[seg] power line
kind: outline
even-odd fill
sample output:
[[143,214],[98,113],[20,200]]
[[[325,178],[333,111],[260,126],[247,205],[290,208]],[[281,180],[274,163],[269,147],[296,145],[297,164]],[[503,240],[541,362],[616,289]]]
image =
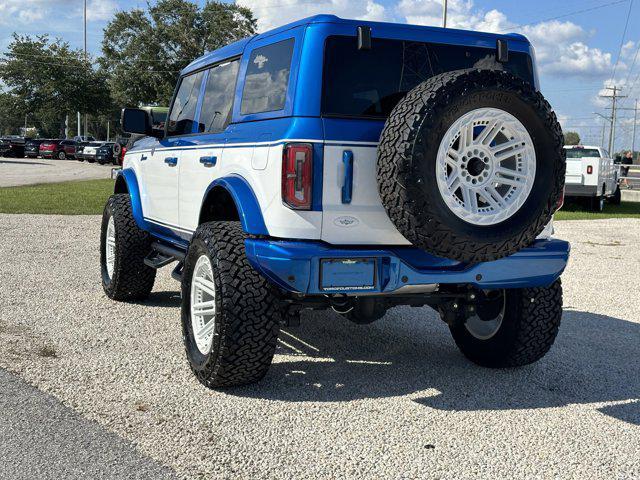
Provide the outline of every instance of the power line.
[[627,14],[624,28],[617,57],[616,61],[614,65],[612,77],[612,83],[615,79],[616,71],[618,66],[621,55],[628,26],[631,11],[633,4],[633,0],[629,0],[629,8]]
[[512,29],[527,26],[535,25],[543,22],[555,20],[572,16],[596,10],[604,8],[610,6],[625,3],[630,0],[619,0],[610,2],[597,6],[585,9],[578,10],[561,15],[550,17],[533,22],[522,24],[515,25],[508,30],[502,31],[497,33],[505,33],[511,31]]

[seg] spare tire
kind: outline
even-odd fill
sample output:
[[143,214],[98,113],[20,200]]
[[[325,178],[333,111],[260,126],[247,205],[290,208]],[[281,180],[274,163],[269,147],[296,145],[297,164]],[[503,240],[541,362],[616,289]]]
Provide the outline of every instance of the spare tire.
[[490,70],[458,70],[434,76],[410,91],[394,108],[383,130],[378,148],[377,179],[380,197],[388,215],[401,234],[415,246],[435,255],[469,263],[495,260],[514,253],[531,244],[550,220],[561,197],[564,185],[565,157],[561,128],[549,104],[533,86],[507,72]]
[[122,146],[119,142],[115,142],[112,148],[113,152],[113,156],[117,158],[119,157],[122,151]]

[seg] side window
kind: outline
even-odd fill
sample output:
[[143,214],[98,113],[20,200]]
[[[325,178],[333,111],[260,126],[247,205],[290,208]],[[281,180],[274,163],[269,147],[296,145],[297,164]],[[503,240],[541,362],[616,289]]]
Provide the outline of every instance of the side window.
[[198,129],[199,132],[214,133],[223,131],[231,121],[232,108],[239,64],[238,60],[232,61],[218,65],[210,69],[208,78],[206,83]]
[[241,106],[241,114],[249,114],[280,110],[284,109],[289,78],[294,42],[294,38],[256,49],[251,54],[246,75]]
[[199,72],[188,76],[182,79],[172,107],[170,112],[167,133],[170,136],[182,135],[192,133],[193,122],[202,79],[203,72]]

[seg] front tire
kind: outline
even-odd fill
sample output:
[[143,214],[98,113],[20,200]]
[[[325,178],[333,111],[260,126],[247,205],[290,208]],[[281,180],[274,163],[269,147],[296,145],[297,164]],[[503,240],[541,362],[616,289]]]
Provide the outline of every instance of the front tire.
[[121,301],[140,300],[148,297],[154,285],[156,270],[146,265],[144,260],[151,250],[151,238],[149,234],[138,227],[133,216],[130,198],[128,194],[117,194],[111,196],[107,202],[103,213],[100,248],[102,283],[105,294],[111,299]]
[[265,376],[274,355],[281,319],[281,309],[279,301],[272,288],[250,265],[246,257],[244,242],[245,236],[239,222],[210,222],[200,226],[193,236],[185,262],[182,284],[182,317],[183,337],[189,363],[193,372],[201,383],[209,388],[227,387],[256,382]]
[[488,315],[493,318],[481,318],[481,313],[462,322],[456,322],[450,329],[455,342],[464,355],[479,366],[494,368],[518,367],[532,363],[540,359],[549,351],[557,336],[562,314],[562,287],[559,279],[548,287],[505,290],[502,294],[503,307],[498,315]]

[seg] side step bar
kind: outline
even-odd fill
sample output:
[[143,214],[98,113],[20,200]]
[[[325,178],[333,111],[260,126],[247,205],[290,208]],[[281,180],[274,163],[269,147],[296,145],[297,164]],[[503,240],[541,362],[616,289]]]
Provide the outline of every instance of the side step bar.
[[181,279],[183,261],[186,255],[184,252],[174,247],[158,242],[152,242],[152,250],[143,261],[148,266],[157,269],[161,268],[175,261],[179,262],[172,274],[173,278]]

